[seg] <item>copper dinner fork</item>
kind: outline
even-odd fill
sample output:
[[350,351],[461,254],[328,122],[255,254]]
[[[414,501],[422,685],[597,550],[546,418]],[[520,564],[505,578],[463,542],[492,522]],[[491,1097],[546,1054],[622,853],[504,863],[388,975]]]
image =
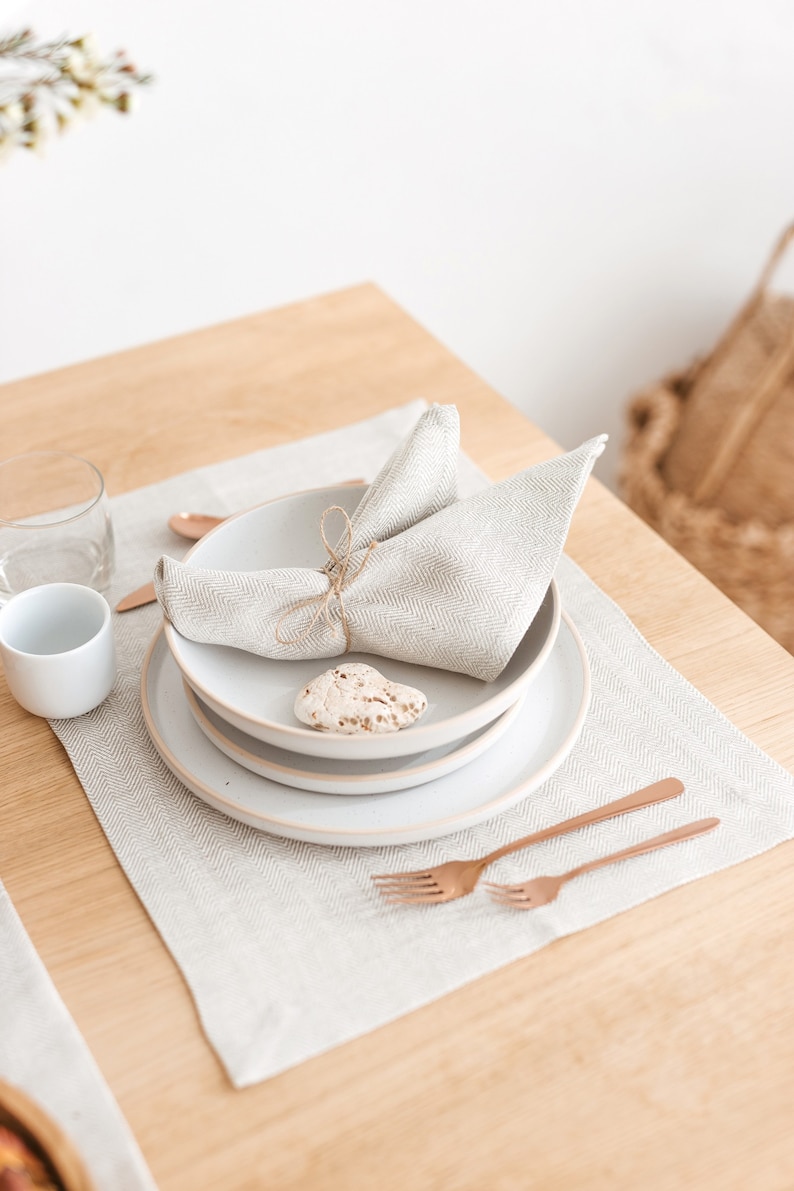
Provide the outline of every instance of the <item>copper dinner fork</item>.
[[486,867],[509,853],[603,820],[639,809],[675,797],[684,791],[684,786],[680,780],[670,777],[652,784],[629,795],[507,844],[479,859],[450,861],[429,869],[401,873],[379,874],[372,877],[381,893],[391,902],[407,904],[436,904],[451,901],[472,892]]
[[521,909],[529,909],[544,905],[554,900],[565,883],[589,871],[683,841],[712,830],[720,824],[719,818],[707,818],[680,827],[625,849],[583,864],[563,874],[556,876],[540,876],[515,885],[505,885],[486,882],[487,886],[492,897],[497,903]]

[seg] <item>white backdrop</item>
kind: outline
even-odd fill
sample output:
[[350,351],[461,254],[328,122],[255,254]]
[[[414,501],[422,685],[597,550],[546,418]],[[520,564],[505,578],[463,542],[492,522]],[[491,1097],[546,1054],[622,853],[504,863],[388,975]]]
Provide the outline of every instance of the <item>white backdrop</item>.
[[108,112],[52,144],[43,160],[18,149],[0,169],[0,380],[9,380],[369,279],[376,282],[468,364],[567,448],[602,429],[614,436],[597,470],[609,483],[614,476],[626,399],[641,384],[708,347],[749,288],[774,238],[794,213],[794,161],[790,136],[794,97],[794,6],[787,0],[544,0],[227,0],[222,5],[200,0],[53,0],[0,5],[0,29],[31,25],[41,37],[95,31],[103,50],[123,47],[158,79],[129,119]]

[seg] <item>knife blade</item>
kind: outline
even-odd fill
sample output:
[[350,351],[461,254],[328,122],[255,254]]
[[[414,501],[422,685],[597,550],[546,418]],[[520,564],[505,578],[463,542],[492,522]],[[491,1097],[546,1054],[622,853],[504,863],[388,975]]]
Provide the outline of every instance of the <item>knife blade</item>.
[[124,612],[156,601],[156,596],[153,582],[149,582],[126,596],[117,604],[115,610],[118,612]]

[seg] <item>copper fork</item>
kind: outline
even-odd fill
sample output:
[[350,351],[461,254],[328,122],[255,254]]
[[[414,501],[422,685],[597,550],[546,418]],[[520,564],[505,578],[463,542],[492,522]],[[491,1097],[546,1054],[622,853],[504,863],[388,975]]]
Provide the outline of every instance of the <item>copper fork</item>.
[[682,781],[672,777],[664,779],[624,797],[550,827],[531,834],[503,846],[478,860],[464,860],[450,861],[429,869],[401,873],[379,874],[372,877],[381,893],[391,902],[407,904],[436,904],[450,901],[466,895],[473,891],[486,867],[509,853],[603,820],[639,809],[677,796],[685,790]]
[[555,899],[564,884],[582,874],[633,857],[689,839],[714,829],[721,821],[717,818],[706,818],[659,835],[631,847],[586,863],[558,876],[540,876],[515,885],[504,885],[486,882],[492,897],[497,903],[521,909],[530,909],[547,904]]

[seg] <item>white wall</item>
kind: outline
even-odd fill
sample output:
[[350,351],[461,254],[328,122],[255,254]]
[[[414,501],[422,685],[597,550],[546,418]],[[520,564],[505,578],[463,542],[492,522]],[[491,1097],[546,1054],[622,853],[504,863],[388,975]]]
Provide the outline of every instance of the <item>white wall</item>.
[[626,397],[640,385],[708,346],[745,294],[779,230],[794,214],[794,6],[787,0],[354,0],[231,0],[41,1],[0,8],[0,30],[30,23],[40,36],[94,31],[106,50],[124,47],[159,79],[129,120],[108,112],[52,145],[43,161],[19,150],[0,169],[0,380],[9,380],[372,278],[472,367],[566,447],[603,428],[616,436],[598,470],[608,482],[614,474]]

